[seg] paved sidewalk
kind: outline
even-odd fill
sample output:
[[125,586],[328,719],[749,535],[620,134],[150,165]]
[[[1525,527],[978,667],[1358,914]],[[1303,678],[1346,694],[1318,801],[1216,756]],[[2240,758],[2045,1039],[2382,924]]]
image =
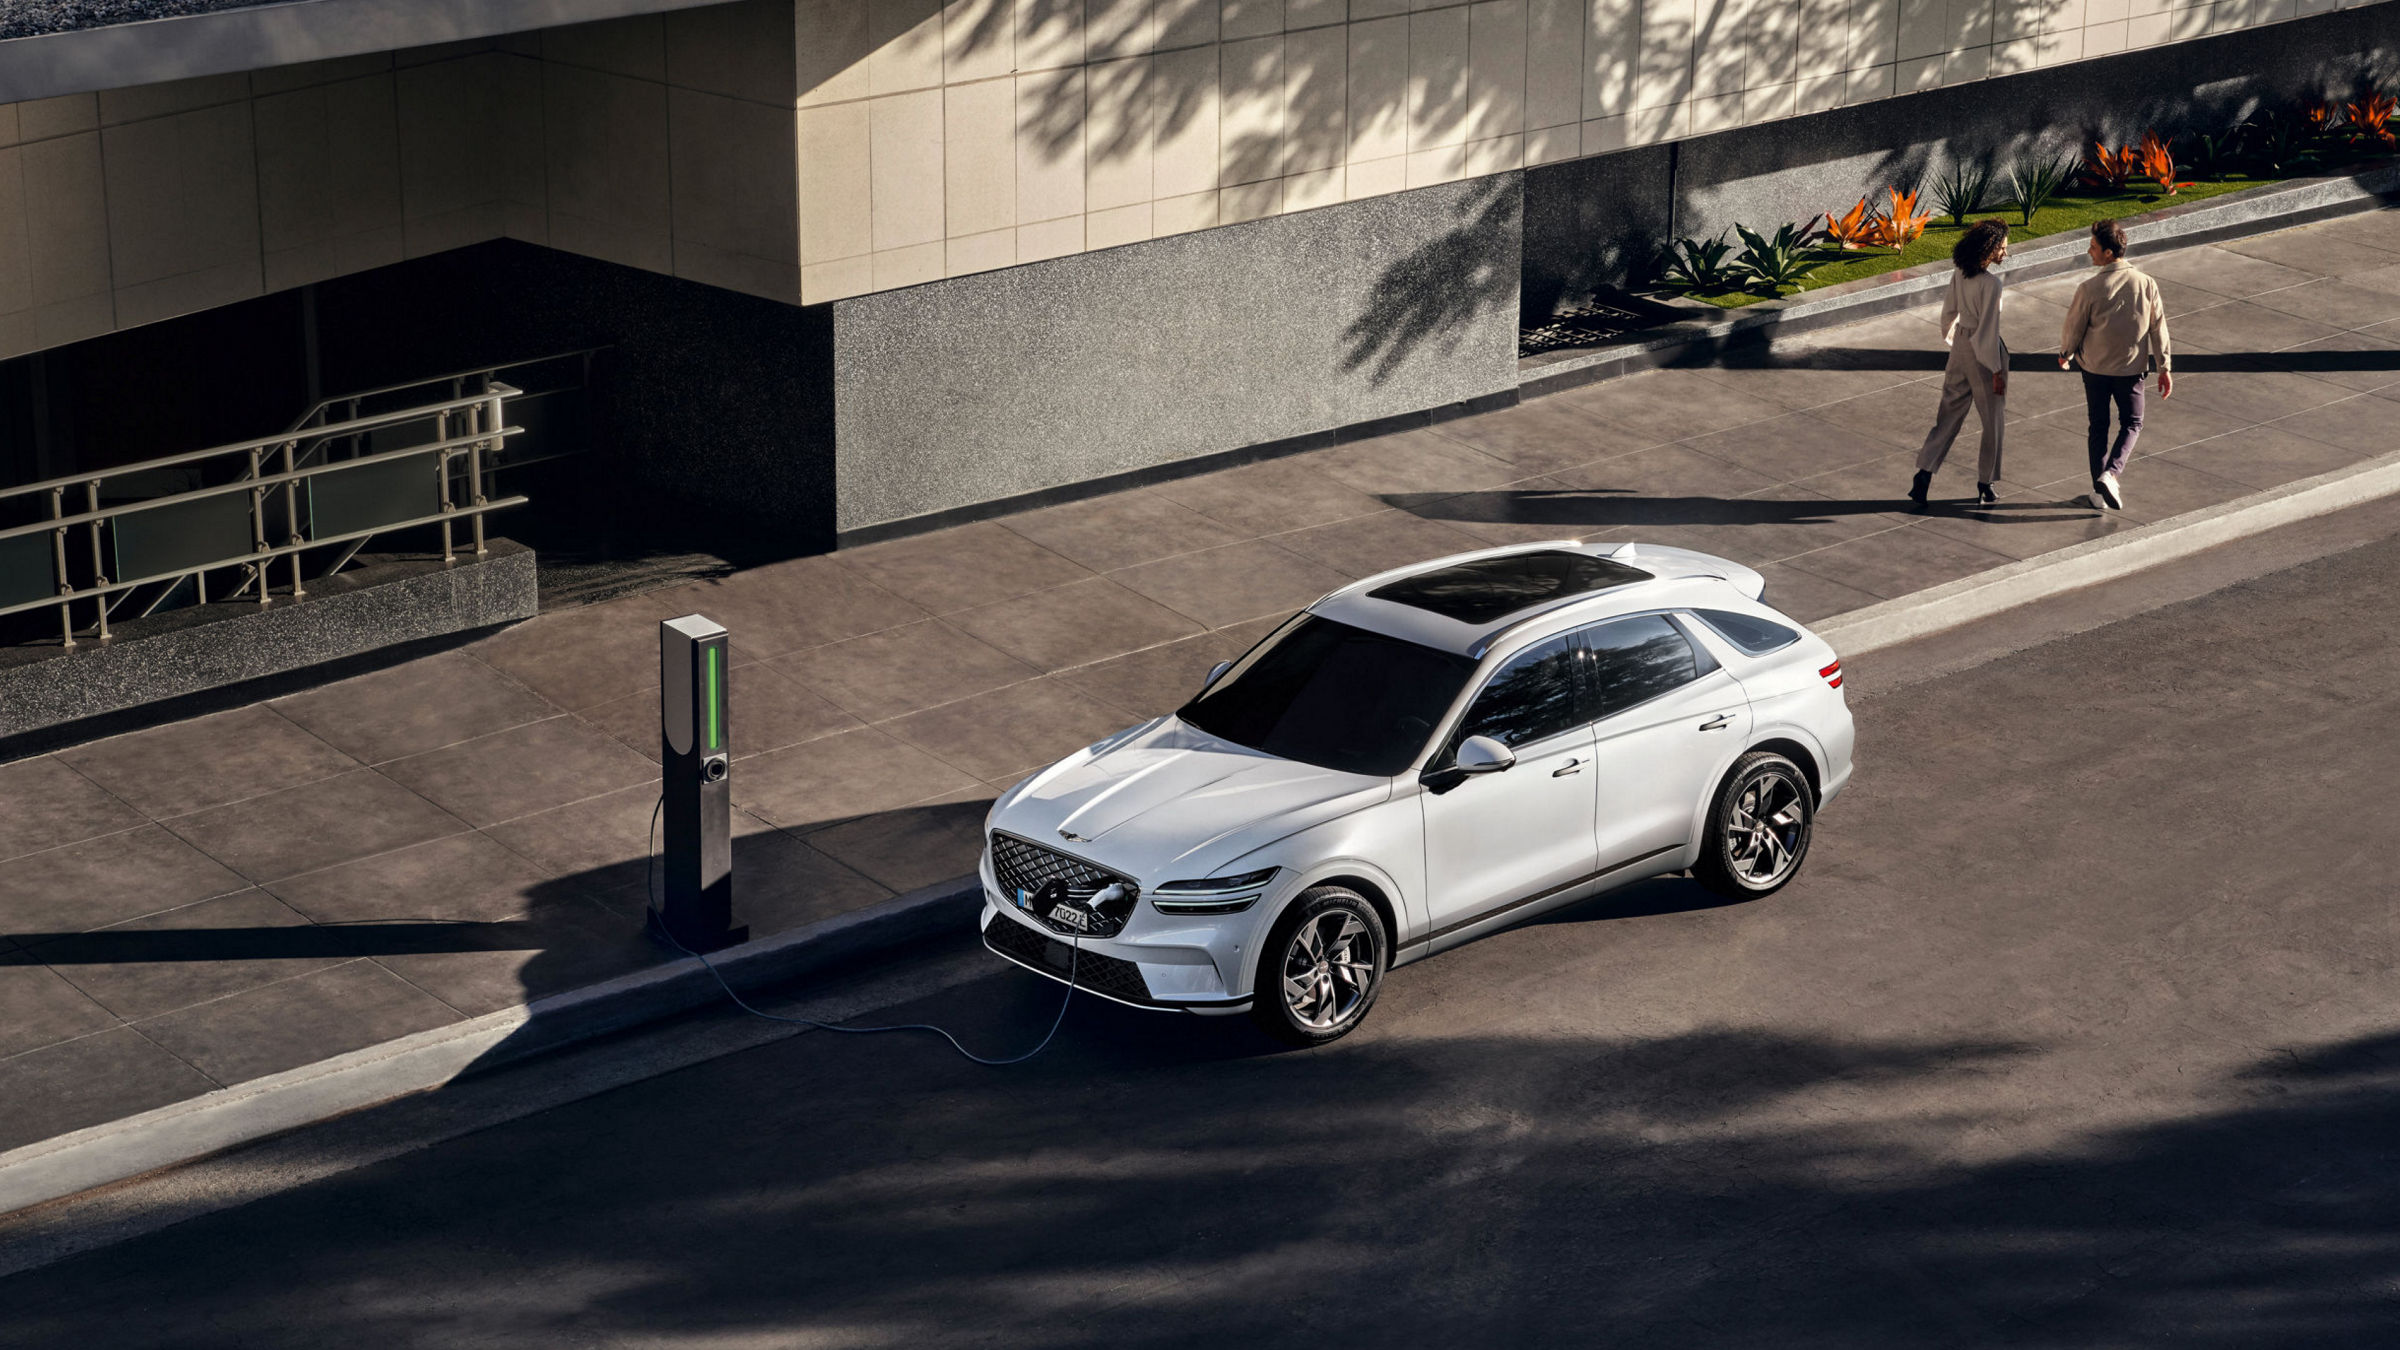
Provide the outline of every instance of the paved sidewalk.
[[737,903],[756,934],[772,933],[972,871],[981,814],[996,791],[1057,754],[1182,702],[1203,672],[1327,589],[1386,567],[1497,542],[1584,535],[1690,545],[1762,567],[1774,603],[1811,620],[2336,468],[2390,449],[2400,404],[2400,212],[2387,212],[2144,260],[2167,290],[2182,384],[2151,412],[2122,517],[2088,509],[2079,380],[2049,364],[2071,275],[2010,292],[2006,332],[2018,353],[2002,504],[1972,511],[1972,431],[1935,490],[1953,502],[1921,516],[1899,509],[1942,359],[1928,309],[1835,330],[1742,364],[1639,375],[1461,421],[544,616],[466,648],[294,696],[0,766],[0,1150],[616,975],[660,958],[638,933],[655,781],[655,621],[698,610],[733,630]]

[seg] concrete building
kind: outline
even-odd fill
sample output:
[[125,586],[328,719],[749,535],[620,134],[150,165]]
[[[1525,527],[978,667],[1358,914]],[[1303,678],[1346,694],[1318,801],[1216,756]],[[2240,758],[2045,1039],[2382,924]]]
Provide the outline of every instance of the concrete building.
[[1519,324],[1642,265],[1666,237],[1805,217],[1948,158],[2238,120],[2259,98],[2355,89],[2393,73],[2400,11],[2333,0],[1062,0],[506,0],[299,0],[267,7],[161,0],[116,6],[143,21],[52,33],[19,16],[0,43],[0,486],[272,433],[323,396],[592,346],[609,353],[570,439],[607,462],[616,489],[690,505],[782,551],[821,549],[1034,495],[1514,395]]

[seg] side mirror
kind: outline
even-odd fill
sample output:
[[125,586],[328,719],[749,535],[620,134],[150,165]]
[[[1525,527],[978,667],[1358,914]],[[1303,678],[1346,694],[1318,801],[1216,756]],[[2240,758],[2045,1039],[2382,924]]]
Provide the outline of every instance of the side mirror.
[[1471,776],[1505,771],[1516,763],[1515,755],[1508,747],[1491,737],[1475,735],[1467,737],[1460,745],[1455,756],[1456,767],[1461,773]]
[[1234,665],[1232,661],[1221,661],[1212,666],[1204,678],[1200,690],[1203,694]]

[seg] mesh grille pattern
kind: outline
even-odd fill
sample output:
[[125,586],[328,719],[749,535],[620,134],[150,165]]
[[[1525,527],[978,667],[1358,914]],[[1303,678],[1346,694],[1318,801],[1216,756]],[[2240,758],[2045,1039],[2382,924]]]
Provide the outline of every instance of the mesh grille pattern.
[[1072,960],[1075,985],[1119,1000],[1145,1005],[1156,1005],[1134,963],[1086,950],[1076,953],[1069,944],[1039,934],[995,913],[983,933],[990,948],[1037,970],[1065,979]]
[[1079,930],[1053,921],[1048,917],[1049,903],[1019,907],[1054,932],[1080,932],[1083,936],[1110,937],[1121,931],[1140,890],[1131,880],[1077,858],[997,831],[991,837],[993,868],[1004,898],[1014,902],[1020,892],[1037,896],[1052,882],[1064,883],[1064,899],[1081,907],[1090,897],[1113,883],[1124,885],[1128,899],[1115,905],[1113,913],[1093,914],[1089,930]]

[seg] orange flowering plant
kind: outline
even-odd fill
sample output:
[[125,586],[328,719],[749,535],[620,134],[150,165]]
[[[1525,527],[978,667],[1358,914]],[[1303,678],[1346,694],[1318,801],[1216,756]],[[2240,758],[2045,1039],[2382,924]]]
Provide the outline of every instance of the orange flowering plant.
[[1869,216],[1867,199],[1863,196],[1851,210],[1837,219],[1828,214],[1825,235],[1844,250],[1854,250],[1864,243],[1873,243],[1876,220]]
[[2082,176],[2090,185],[2108,188],[2117,188],[2136,173],[2138,167],[2133,146],[2112,151],[2099,141],[2095,140],[2082,168]]
[[2400,111],[2400,99],[2388,94],[2376,94],[2363,101],[2348,104],[2346,110],[2348,121],[2354,136],[2362,142],[2372,142],[2388,148],[2395,144],[2396,136],[2388,124],[2396,111]]
[[1918,212],[1916,208],[1918,193],[1902,191],[1894,186],[1888,190],[1889,198],[1884,213],[1873,225],[1872,241],[1897,249],[1903,247],[1921,237],[1932,214]]
[[2154,130],[2146,130],[2135,153],[2141,173],[2157,182],[2166,195],[2176,195],[2180,185],[2175,178],[2176,166],[2171,150],[2171,142],[2159,137]]

